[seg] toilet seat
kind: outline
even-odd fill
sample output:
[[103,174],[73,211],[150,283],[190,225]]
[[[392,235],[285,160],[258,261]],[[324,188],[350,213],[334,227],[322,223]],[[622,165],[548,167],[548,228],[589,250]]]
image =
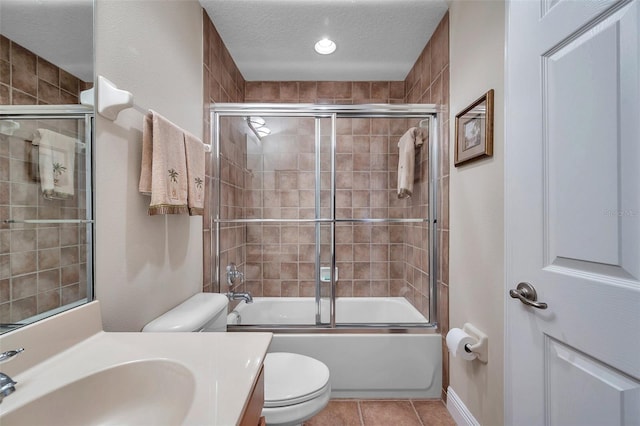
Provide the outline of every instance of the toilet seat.
[[298,404],[314,399],[326,392],[330,388],[329,377],[329,370],[325,364],[313,358],[298,354],[286,353],[268,353],[265,358],[264,365],[265,379],[264,408],[283,407]]

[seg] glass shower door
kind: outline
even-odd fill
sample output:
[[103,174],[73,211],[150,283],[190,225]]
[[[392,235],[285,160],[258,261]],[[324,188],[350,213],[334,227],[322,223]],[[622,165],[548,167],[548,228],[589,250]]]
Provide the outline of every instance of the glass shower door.
[[0,113],[0,185],[5,196],[0,196],[0,238],[3,242],[0,270],[0,280],[13,290],[0,299],[0,334],[89,301],[93,298],[92,272],[93,252],[92,175],[91,169],[92,111],[82,107],[62,107],[40,106],[27,107],[11,106]]
[[[336,284],[336,325],[348,326],[426,323],[429,316],[431,294],[430,239],[429,205],[434,156],[430,152],[427,119],[386,116],[366,117],[337,116],[336,169],[336,244],[335,249],[339,279]],[[418,127],[426,139],[422,145],[415,148],[414,174],[412,179],[413,193],[410,198],[398,198],[397,192],[399,152],[398,143],[409,128]]]
[[[302,326],[319,328],[428,325],[435,310],[435,178],[437,170],[435,117],[432,113],[397,111],[393,108],[372,112],[348,106],[234,105],[218,105],[213,112],[215,153],[212,216],[215,264],[214,284],[221,293],[248,291],[263,308],[251,308],[261,316],[249,319],[244,313],[241,325],[285,327]],[[416,148],[412,198],[398,199],[398,140],[412,127],[422,128],[426,139],[422,146]],[[244,274],[244,280],[233,282],[226,280],[225,270],[232,263]],[[409,315],[405,317],[386,312],[395,306]]]
[[[321,220],[331,218],[331,118],[306,115],[221,115],[217,117],[219,131],[216,150],[219,154],[214,169],[214,176],[218,176],[218,193],[213,196],[220,202],[213,204],[215,249],[220,292],[250,292],[256,302],[265,304],[264,314],[251,321],[251,325],[313,326],[326,321],[321,312],[329,308],[330,285],[323,288],[319,286],[321,266],[331,255],[331,226]],[[233,282],[226,280],[226,269],[233,263],[244,275],[244,280]]]

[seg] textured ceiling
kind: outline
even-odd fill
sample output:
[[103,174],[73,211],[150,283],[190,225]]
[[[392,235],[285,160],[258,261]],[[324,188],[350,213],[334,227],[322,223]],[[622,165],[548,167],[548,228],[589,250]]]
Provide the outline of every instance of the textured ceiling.
[[[218,31],[245,79],[251,81],[343,81],[404,80],[447,9],[446,0],[200,0]],[[313,49],[315,42],[324,37],[334,39],[338,46],[335,53],[327,56],[317,54]]]
[[5,36],[84,81],[93,81],[93,0],[0,0],[0,34]]

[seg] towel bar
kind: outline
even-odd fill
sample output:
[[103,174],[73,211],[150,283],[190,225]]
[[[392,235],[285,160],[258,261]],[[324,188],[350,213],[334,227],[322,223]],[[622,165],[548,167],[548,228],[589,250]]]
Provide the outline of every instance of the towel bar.
[[[122,89],[118,89],[116,85],[104,77],[99,74],[97,81],[98,81],[97,100],[97,110],[100,115],[112,121],[116,120],[118,115],[122,110],[130,108],[135,109],[145,115],[150,110],[139,105],[134,102],[132,93]],[[205,152],[212,153],[212,148],[210,144],[205,143],[204,148]]]
[[94,220],[86,219],[54,219],[34,220],[28,219],[22,220],[8,219],[4,219],[2,222],[6,224],[14,224],[12,223],[19,224],[73,224],[94,223]]

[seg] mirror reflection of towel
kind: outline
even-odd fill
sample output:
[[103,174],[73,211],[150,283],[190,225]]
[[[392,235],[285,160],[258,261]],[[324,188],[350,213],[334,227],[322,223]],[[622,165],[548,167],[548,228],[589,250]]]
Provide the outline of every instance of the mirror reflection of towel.
[[45,198],[50,199],[67,199],[73,197],[75,193],[74,186],[75,162],[75,150],[78,140],[47,129],[38,129],[32,144],[38,146],[38,160],[41,189]]

